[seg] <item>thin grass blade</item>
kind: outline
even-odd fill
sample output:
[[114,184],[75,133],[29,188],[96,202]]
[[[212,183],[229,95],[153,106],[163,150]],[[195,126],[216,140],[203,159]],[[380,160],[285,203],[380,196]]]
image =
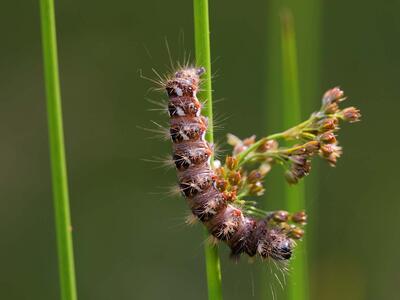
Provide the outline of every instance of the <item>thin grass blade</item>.
[[56,35],[54,4],[53,0],[40,0],[40,7],[42,39],[44,70],[47,104],[48,124],[52,180],[52,184],[56,231],[60,282],[61,300],[76,300],[77,298],[74,261],[69,202],[67,173],[64,144],[64,138],[62,117],[61,98],[59,78]]
[[[282,60],[282,98],[283,112],[282,116],[283,124],[283,128],[289,128],[302,121],[298,73],[296,39],[292,15],[289,10],[281,10],[281,38]],[[291,275],[288,282],[288,299],[293,300],[304,300],[308,299],[308,277],[306,247],[306,240],[304,239],[296,249],[296,253],[291,265],[292,267]],[[303,181],[298,184],[293,186],[286,185],[285,190],[285,200],[287,210],[293,212],[299,211],[305,209],[306,202],[305,199],[305,186]]]
[[[208,0],[193,0],[194,10],[194,19],[195,41],[196,65],[205,67],[206,71],[203,78],[203,85],[202,87],[204,91],[200,93],[200,98],[206,103],[202,113],[208,118],[208,129],[206,135],[206,140],[213,145],[213,115],[212,98],[211,75],[210,35],[209,24]],[[214,246],[207,243],[205,245],[205,255],[208,290],[208,300],[221,300],[222,298],[221,272],[217,246]],[[205,232],[205,233],[208,238],[208,232]]]

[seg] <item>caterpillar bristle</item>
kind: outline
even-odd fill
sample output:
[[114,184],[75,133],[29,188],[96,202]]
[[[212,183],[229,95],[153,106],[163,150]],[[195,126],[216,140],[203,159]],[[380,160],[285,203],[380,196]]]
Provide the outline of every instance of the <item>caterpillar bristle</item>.
[[187,215],[185,219],[185,223],[188,225],[193,225],[198,223],[198,218],[194,215],[191,213]]
[[178,198],[182,196],[181,188],[178,185],[174,184],[167,187],[167,191],[165,192],[168,197],[173,198]]
[[224,155],[224,154],[226,151],[222,144],[217,141],[214,141],[214,144],[212,145],[214,161],[214,168],[216,168],[216,166],[215,162],[218,161],[223,161]]
[[141,160],[147,162],[154,164],[154,169],[166,169],[166,170],[174,168],[175,164],[175,162],[172,157],[168,156],[162,157],[154,157],[151,159],[142,158]]
[[156,139],[167,140],[171,138],[170,133],[170,129],[167,127],[159,124],[153,121],[151,121],[155,126],[155,128],[150,128],[139,126],[137,126],[137,128],[145,131],[154,134],[154,135],[148,137],[148,139]]
[[156,79],[143,75],[143,73],[142,69],[139,69],[138,72],[139,72],[139,76],[140,78],[150,82],[155,85],[151,87],[150,90],[161,91],[164,89],[165,85],[165,81],[157,79]]
[[[213,126],[213,128],[214,132],[218,132],[223,130],[224,129],[225,129],[224,125],[230,117],[222,114],[214,113]],[[215,104],[215,101],[214,102]]]
[[285,289],[286,281],[286,277],[289,272],[288,266],[288,262],[286,261],[266,260],[265,263],[267,267],[267,270],[269,270],[269,275],[267,275],[268,280],[265,285],[269,285],[272,299],[277,299],[277,289],[283,290]]
[[160,112],[163,114],[168,113],[168,109],[166,108],[168,104],[168,102],[162,99],[158,100],[154,100],[149,98],[145,98],[146,101],[153,105],[157,107],[158,108],[151,108],[147,110],[150,111],[155,111]]
[[215,237],[211,235],[207,237],[206,242],[208,245],[215,246],[219,244],[219,240]]

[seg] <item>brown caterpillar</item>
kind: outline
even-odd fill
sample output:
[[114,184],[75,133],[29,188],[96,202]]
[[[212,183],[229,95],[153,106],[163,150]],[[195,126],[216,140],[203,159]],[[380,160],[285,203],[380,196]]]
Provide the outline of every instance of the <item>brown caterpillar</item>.
[[230,247],[232,256],[239,257],[243,252],[252,257],[257,255],[263,258],[270,258],[281,261],[290,259],[295,242],[291,239],[281,227],[271,225],[270,221],[272,214],[267,215],[263,218],[257,219],[246,215],[240,207],[233,205],[229,198],[217,186],[218,177],[210,164],[210,159],[213,153],[213,147],[205,139],[205,133],[207,129],[207,119],[201,115],[202,105],[196,96],[200,83],[200,76],[205,72],[205,68],[184,67],[173,74],[165,83],[165,88],[169,98],[168,109],[170,120],[169,132],[173,145],[173,160],[177,170],[180,188],[192,212],[206,227],[210,233],[217,239],[223,241]]

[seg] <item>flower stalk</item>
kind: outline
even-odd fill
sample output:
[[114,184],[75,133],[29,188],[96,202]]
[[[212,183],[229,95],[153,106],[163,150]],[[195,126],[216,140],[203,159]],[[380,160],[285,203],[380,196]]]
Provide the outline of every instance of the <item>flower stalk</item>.
[[[208,4],[208,0],[193,0],[194,12],[195,47],[196,61],[196,65],[204,67],[207,71],[203,76],[203,80],[202,84],[203,90],[200,94],[201,99],[205,102],[205,106],[203,109],[203,114],[208,120],[208,129],[206,133],[206,140],[212,145],[214,141],[213,132],[213,114],[212,97],[211,74],[210,34],[209,25]],[[208,243],[205,243],[205,255],[208,291],[208,300],[222,300],[222,288],[220,263],[217,245],[212,245]],[[213,157],[211,157],[211,166],[213,166]],[[206,230],[205,234],[208,238],[209,234]]]

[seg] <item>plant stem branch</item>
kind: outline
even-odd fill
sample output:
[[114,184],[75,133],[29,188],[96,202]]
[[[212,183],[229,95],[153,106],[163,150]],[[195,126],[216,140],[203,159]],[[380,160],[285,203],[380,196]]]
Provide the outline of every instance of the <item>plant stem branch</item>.
[[295,126],[290,128],[283,132],[272,134],[257,141],[244,151],[238,154],[236,158],[237,158],[238,164],[239,166],[243,164],[247,156],[258,148],[264,143],[269,140],[273,140],[282,139],[286,140],[293,139],[298,139],[298,135],[300,134],[302,129],[309,124],[314,120],[313,116],[311,117],[305,121]]
[[76,288],[72,239],[68,191],[67,174],[65,156],[60,89],[58,67],[56,35],[54,5],[53,0],[41,0],[40,4],[44,73],[46,90],[49,138],[52,179],[52,183],[56,230],[60,282],[61,300],[77,300],[77,295]]
[[[206,140],[212,145],[214,141],[213,134],[213,115],[212,98],[211,75],[211,60],[210,49],[208,5],[208,0],[193,0],[194,10],[195,47],[196,59],[196,66],[202,66],[206,69],[206,73],[203,76],[203,91],[200,95],[206,103],[202,113],[208,118],[208,129],[206,135]],[[222,289],[220,264],[217,247],[206,243],[205,246],[205,255],[208,290],[208,300],[222,300]],[[211,166],[213,163],[213,159],[211,159]],[[208,236],[208,232],[204,233],[209,237]]]

